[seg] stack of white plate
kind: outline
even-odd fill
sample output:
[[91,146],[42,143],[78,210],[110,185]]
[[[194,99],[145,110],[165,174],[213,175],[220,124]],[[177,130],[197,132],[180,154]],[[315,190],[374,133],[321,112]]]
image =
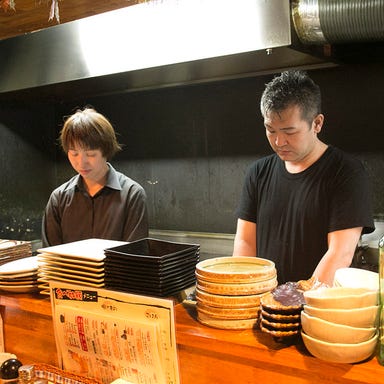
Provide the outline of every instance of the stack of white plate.
[[260,299],[277,286],[276,268],[273,262],[265,259],[253,257],[220,257],[202,261],[196,265],[196,276],[197,280],[196,291],[196,296],[198,320],[202,323],[209,326],[222,329],[241,329],[252,328],[257,324],[260,308]]
[[38,290],[38,285],[37,281],[38,273],[38,261],[36,256],[32,256],[30,257],[26,257],[11,261],[0,265],[0,290],[9,292],[20,293],[24,293],[36,291]]
[[38,258],[39,265],[38,276],[38,286],[42,294],[49,294],[49,282],[53,280],[83,285],[88,287],[101,288],[105,285],[104,277],[105,273],[104,266],[105,257],[104,250],[108,248],[126,244],[126,242],[98,239],[87,239],[80,241],[39,249]]

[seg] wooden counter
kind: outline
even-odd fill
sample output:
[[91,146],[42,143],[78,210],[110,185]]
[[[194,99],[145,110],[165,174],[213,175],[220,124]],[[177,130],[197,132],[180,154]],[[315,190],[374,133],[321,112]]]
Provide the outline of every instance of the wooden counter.
[[48,296],[33,295],[25,294],[8,294],[6,295],[0,294],[0,312],[3,318],[4,332],[5,352],[14,353],[20,360],[23,364],[38,363],[43,363],[58,366],[52,318],[52,314],[50,300]]
[[[212,384],[255,383],[259,382],[271,384],[330,383],[383,383],[384,367],[378,364],[376,358],[360,364],[339,364],[325,362],[310,355],[300,339],[295,344],[287,345],[276,342],[270,335],[257,330],[234,331],[213,329],[200,324],[194,319],[195,315],[194,310],[181,307],[176,309],[177,335],[178,350],[181,370],[182,383]],[[195,382],[190,378],[196,378]]]
[[[311,356],[300,341],[290,345],[276,342],[271,336],[258,330],[235,331],[214,329],[203,325],[196,321],[195,309],[180,304],[175,306],[176,320],[176,330],[181,380],[182,384],[229,384],[256,383],[260,381],[270,384],[331,383],[383,383],[384,367],[380,366],[375,358],[359,364],[344,364],[328,363]],[[48,297],[39,295],[9,294],[0,297],[0,306],[4,324],[5,350],[16,355],[24,363],[46,363],[57,366],[57,358],[51,314],[51,305]]]

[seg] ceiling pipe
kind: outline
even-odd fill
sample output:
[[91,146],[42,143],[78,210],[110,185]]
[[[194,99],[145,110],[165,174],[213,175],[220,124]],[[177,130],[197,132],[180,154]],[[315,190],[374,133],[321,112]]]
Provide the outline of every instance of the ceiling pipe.
[[311,44],[316,45],[354,43],[375,42],[384,41],[384,0],[293,0],[291,3],[291,10],[294,27],[300,41],[304,44]]

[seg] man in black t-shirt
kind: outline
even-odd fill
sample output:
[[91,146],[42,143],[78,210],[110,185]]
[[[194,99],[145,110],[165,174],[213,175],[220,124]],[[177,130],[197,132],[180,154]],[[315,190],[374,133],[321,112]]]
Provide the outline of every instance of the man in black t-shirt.
[[313,277],[321,283],[332,285],[335,271],[339,268],[350,266],[361,233],[368,233],[374,230],[371,208],[371,200],[367,175],[361,163],[340,150],[324,143],[318,137],[325,119],[321,111],[321,96],[319,87],[302,71],[286,71],[271,81],[266,87],[261,99],[261,107],[267,138],[275,154],[258,160],[249,169],[246,176],[237,213],[238,217],[233,256],[256,256],[273,260],[277,267],[279,284],[289,281],[296,281]]

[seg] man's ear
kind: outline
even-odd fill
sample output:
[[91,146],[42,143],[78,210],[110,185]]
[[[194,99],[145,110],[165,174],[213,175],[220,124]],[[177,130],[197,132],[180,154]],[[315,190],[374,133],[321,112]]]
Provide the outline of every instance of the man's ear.
[[314,130],[315,133],[319,133],[321,131],[323,123],[324,123],[324,116],[323,114],[319,114],[314,118],[313,122]]

